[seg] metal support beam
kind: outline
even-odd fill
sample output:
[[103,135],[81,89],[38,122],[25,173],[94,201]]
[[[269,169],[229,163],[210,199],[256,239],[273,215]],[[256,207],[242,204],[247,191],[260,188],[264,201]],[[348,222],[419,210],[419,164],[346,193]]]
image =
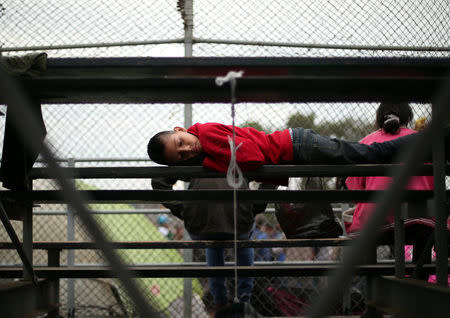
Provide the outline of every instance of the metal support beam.
[[[53,250],[48,250],[48,266],[51,267],[59,267],[60,265],[60,251],[62,250],[56,249],[51,249]],[[59,303],[60,295],[59,290],[60,284],[60,280],[61,279],[58,278],[49,280],[49,284],[54,284],[52,289],[53,293],[52,296],[55,302]],[[50,311],[49,312],[46,318],[60,318],[59,311],[59,307],[57,307]]]
[[[262,178],[271,178],[306,177],[362,176],[392,176],[393,169],[402,166],[398,164],[359,164],[355,165],[267,165],[257,169],[243,172],[245,177],[249,179]],[[199,178],[221,178],[225,177],[225,173],[206,169],[200,166],[149,166],[147,167],[97,167],[61,168],[66,174],[78,179],[125,178],[139,178],[176,177],[182,179],[194,177]],[[34,179],[52,179],[49,169],[45,168],[33,168],[29,176]],[[433,175],[433,166],[429,164],[424,164],[415,175]],[[445,173],[450,176],[450,164],[445,164]]]
[[441,317],[447,317],[450,312],[450,288],[430,284],[420,280],[408,279],[402,279],[391,277],[382,277],[372,276],[369,282],[371,298],[367,302],[377,307],[400,318],[418,318]]
[[[369,102],[391,99],[415,102],[430,102],[434,92],[450,67],[450,58],[329,58],[219,57],[147,58],[73,58],[49,59],[47,73],[34,78],[20,79],[23,85],[43,103],[213,103],[229,103],[229,87],[217,87],[214,80],[218,76],[223,76],[231,69],[244,70],[244,76],[239,79],[239,91],[237,102]],[[4,100],[0,91],[0,104]]]
[[[233,277],[235,266],[199,266],[195,265],[191,266],[175,264],[174,265],[148,266],[128,266],[127,269],[133,277],[161,277],[165,278],[184,277]],[[327,276],[337,269],[340,264],[331,264],[299,264],[292,265],[292,264],[241,266],[237,266],[238,275],[243,276],[257,277],[266,276],[275,276],[279,277],[288,276],[300,277],[305,276]],[[38,276],[44,278],[106,278],[119,277],[117,273],[112,272],[110,266],[89,266],[65,267],[46,267],[36,266],[35,271]],[[394,275],[395,269],[394,264],[373,264],[371,265],[362,265],[355,268],[354,275]],[[0,267],[0,278],[12,278],[19,277],[22,273],[22,269],[17,267]],[[415,265],[407,264],[404,271],[408,274],[412,274]],[[435,265],[424,265],[425,272],[430,273],[435,269]]]
[[[444,126],[438,128],[438,132],[434,135],[432,147],[434,176],[434,189],[435,195],[434,204],[434,213],[436,217],[435,236],[436,261],[437,267],[436,278],[437,276],[437,283],[443,286],[447,286],[448,282],[448,270],[447,266],[448,262],[448,240],[447,219],[449,215],[448,211],[450,207],[447,206],[447,199],[445,195],[446,188],[444,175],[445,159],[445,147]],[[436,117],[443,113],[439,108],[446,108],[449,106],[448,97],[446,103],[434,103],[433,105],[432,119],[434,122],[443,121],[442,117],[441,119]]]
[[59,305],[55,295],[58,291],[55,291],[56,285],[50,281],[39,279],[35,285],[28,281],[16,281],[0,285],[0,305],[2,317],[14,318],[25,317],[33,317],[57,310]]
[[[33,267],[32,263],[28,257],[29,257],[25,251],[8,217],[2,203],[0,202],[0,218],[10,238],[13,245],[22,261],[25,272],[29,274],[29,279],[33,282],[35,282],[36,278],[34,274]],[[29,248],[32,249],[32,247],[29,243]]]
[[[75,318],[75,281],[72,279],[67,279],[67,314],[68,318]],[[69,204],[67,214],[67,241],[75,241],[75,214],[76,212]],[[75,266],[75,250],[68,250],[67,255],[67,262],[68,266]],[[70,158],[67,163],[69,168],[75,168],[75,162],[73,158]],[[69,180],[69,182],[73,182],[73,186],[75,187],[75,180]]]
[[404,221],[401,215],[401,211],[400,211],[402,207],[397,207],[395,210],[394,221],[395,225],[394,232],[395,259],[396,277],[399,278],[403,278],[405,274],[405,234]]
[[[224,202],[230,202],[233,197],[233,190],[186,190],[172,191],[160,190],[81,190],[76,192],[86,197],[86,202],[91,203],[95,202],[116,203],[156,202],[160,203],[167,202],[192,202],[192,203],[209,201]],[[384,195],[385,191],[370,191],[326,190],[322,191],[310,190],[303,190],[299,191],[289,190],[282,191],[274,190],[237,190],[238,201],[245,202],[265,203],[304,202],[316,201],[329,202],[372,202],[376,201],[376,196]],[[15,193],[11,191],[0,191],[0,199],[12,199],[32,202],[37,203],[63,203],[65,202],[61,192],[56,190],[38,190],[31,192]],[[433,191],[427,191],[411,190],[405,192],[405,202],[414,202],[430,200],[433,198]],[[450,189],[445,192],[446,198],[450,198]]]
[[[29,262],[32,269],[33,263],[33,250],[32,246],[33,238],[33,205],[30,201],[29,204],[26,204],[25,213],[23,220],[23,230],[22,234],[23,240],[23,249],[26,256]],[[25,267],[24,274],[24,279],[33,281],[35,279],[33,271],[28,269],[28,267]],[[33,189],[32,180],[30,180],[29,189],[31,190]]]
[[[216,248],[231,248],[235,245],[233,240],[213,241],[209,240],[181,241],[159,241],[117,242],[110,242],[112,248],[117,249],[193,249]],[[239,248],[264,248],[281,247],[285,248],[294,247],[312,247],[335,246],[343,246],[352,244],[352,239],[346,238],[332,238],[328,239],[292,239],[248,240],[240,240],[236,241]],[[33,242],[33,249],[58,250],[69,250],[76,249],[80,250],[93,249],[99,249],[95,242],[77,241],[69,242]],[[14,245],[10,242],[0,242],[0,249],[14,249]]]
[[[193,0],[186,0],[178,3],[183,3],[182,11],[182,15],[184,23],[184,41],[185,57],[192,57],[193,53],[193,31],[194,23],[193,4]],[[185,278],[183,282],[183,293],[184,315],[185,318],[189,318],[192,317],[192,278]],[[186,103],[184,106],[184,127],[190,127],[192,124],[192,103]],[[193,258],[193,254],[192,250],[188,249],[184,251],[183,258],[185,262],[192,262]],[[184,239],[189,239],[189,234],[184,230]],[[186,191],[188,186],[185,182],[184,187]]]

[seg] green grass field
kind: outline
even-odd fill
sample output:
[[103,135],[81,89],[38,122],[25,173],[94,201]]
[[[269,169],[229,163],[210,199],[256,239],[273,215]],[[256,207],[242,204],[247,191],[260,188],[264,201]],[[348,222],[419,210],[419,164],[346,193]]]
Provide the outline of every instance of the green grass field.
[[[99,223],[109,239],[113,241],[162,241],[167,239],[158,231],[156,226],[146,215],[140,214],[103,214],[96,215],[96,219]],[[157,310],[163,311],[176,299],[183,296],[183,278],[142,278],[137,280],[139,285],[144,293],[148,295]],[[163,263],[183,263],[183,256],[176,250],[165,250],[161,249],[151,250],[141,250],[118,250],[119,254],[124,262],[131,265],[140,264]],[[122,204],[92,204],[88,206],[92,210],[111,210],[116,209],[125,210],[133,210],[132,205]],[[201,285],[197,279],[193,279],[193,293],[197,294],[201,297],[203,293]],[[91,190],[96,188],[78,180],[76,189]],[[122,296],[127,304],[129,302],[128,298],[122,291]]]

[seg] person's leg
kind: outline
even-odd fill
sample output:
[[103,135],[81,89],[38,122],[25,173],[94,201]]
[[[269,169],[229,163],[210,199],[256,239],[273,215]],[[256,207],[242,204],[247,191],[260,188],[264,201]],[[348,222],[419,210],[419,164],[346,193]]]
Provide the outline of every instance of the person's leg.
[[402,147],[414,140],[416,134],[404,136],[391,141],[369,145],[361,144],[357,142],[351,142],[328,137],[318,134],[311,129],[295,128],[292,133],[294,156],[294,161],[299,163],[316,164],[351,164],[388,163],[392,162],[396,157]]
[[[228,291],[225,284],[225,277],[211,277],[207,279],[209,284],[212,297],[213,295],[214,304],[223,304],[228,303]],[[208,266],[224,266],[224,248],[206,248],[206,261]],[[196,235],[189,233],[190,237],[194,240],[209,240],[220,239],[220,237],[205,235]]]
[[[225,283],[225,277],[210,277],[208,280],[215,304],[224,303],[228,303],[228,292]],[[224,266],[224,248],[206,248],[206,259],[208,266]]]
[[[237,283],[237,295],[240,302],[250,302],[253,287],[254,279],[253,277],[243,277],[239,276]],[[237,266],[252,266],[254,261],[254,248],[237,248]],[[239,240],[248,240],[251,235],[248,233],[237,236]]]

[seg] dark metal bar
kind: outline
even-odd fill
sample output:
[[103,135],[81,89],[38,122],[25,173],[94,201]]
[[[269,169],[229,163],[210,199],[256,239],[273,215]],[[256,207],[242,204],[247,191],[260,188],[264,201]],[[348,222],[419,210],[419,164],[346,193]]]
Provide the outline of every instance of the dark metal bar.
[[[57,104],[78,103],[225,103],[229,101],[229,93],[222,88],[215,87],[214,77],[199,78],[193,77],[178,78],[156,77],[147,78],[133,77],[125,77],[98,76],[94,78],[76,77],[66,77],[35,79],[24,79],[24,85],[43,103]],[[239,80],[239,93],[236,101],[240,103],[319,102],[378,102],[382,100],[399,98],[407,101],[425,103],[431,100],[433,91],[440,81],[440,77],[428,78],[413,78],[409,76],[402,78],[385,77],[381,78],[342,76],[312,78],[308,76],[298,77],[293,76],[275,77],[268,76],[264,77],[244,77]]]
[[395,317],[404,318],[417,318],[444,317],[448,316],[450,309],[450,288],[443,287],[427,283],[423,281],[411,279],[400,279],[392,277],[382,277],[372,276],[369,284],[371,291],[371,297],[368,302],[387,312],[395,315]]
[[[3,205],[0,200],[0,217],[3,224],[11,240],[12,244],[16,250],[22,262],[26,272],[29,276],[29,278],[32,282],[36,282],[36,278],[33,270],[33,266],[27,255],[24,250],[23,246],[22,246],[16,233],[11,223],[10,222]],[[31,246],[28,247],[32,250]]]
[[[67,314],[68,318],[75,318],[75,280],[71,279],[67,279]],[[67,241],[75,241],[75,211],[68,205],[67,214]],[[75,263],[75,250],[67,250],[67,265],[72,267]],[[68,168],[75,168],[75,162],[73,158],[72,158],[67,161]],[[68,182],[73,181],[72,185],[75,185],[75,180],[71,180]]]
[[[33,317],[37,314],[44,314],[56,310],[59,305],[58,301],[54,298],[55,292],[55,286],[49,281],[39,279],[36,284],[34,284],[28,281],[17,281],[6,283],[0,285],[0,305],[2,309],[2,317]],[[13,276],[16,277],[21,277],[23,271],[19,270],[21,276]]]
[[[111,247],[115,249],[187,249],[196,248],[201,249],[213,247],[217,247],[230,248],[234,246],[233,240],[221,241],[204,241],[150,241],[142,242],[111,242]],[[242,248],[249,247],[259,248],[266,247],[299,247],[342,246],[351,244],[352,240],[348,238],[334,238],[332,239],[293,239],[271,240],[265,240],[237,241],[237,246]],[[74,249],[98,249],[98,246],[93,242],[81,242],[72,241],[68,242],[33,242],[33,249],[57,250]],[[11,242],[0,242],[0,249],[10,249],[15,248]]]
[[[60,265],[60,249],[50,249],[52,250],[48,250],[48,267],[59,267]],[[59,279],[51,279],[50,281],[53,285],[53,294],[52,296],[55,301],[55,302],[59,303],[60,296],[59,291],[60,283]],[[49,318],[58,318],[60,317],[59,313],[59,309],[57,306],[55,309],[50,311],[47,316]]]
[[[154,241],[120,242],[116,241],[110,242],[112,248],[117,249],[191,249],[196,248],[201,249],[215,247],[232,248],[235,242],[231,240],[217,241],[200,240],[198,241]],[[243,248],[250,247],[254,248],[273,247],[282,247],[286,248],[297,247],[312,247],[335,246],[350,246],[355,240],[348,238],[324,238],[322,239],[292,239],[270,240],[237,240],[237,246]],[[98,246],[93,242],[67,241],[69,242],[33,242],[33,249],[57,250],[86,249],[98,249]],[[377,243],[379,245],[390,245],[393,243],[385,236],[381,236]],[[0,242],[0,249],[14,249],[14,245],[10,242]]]
[[[55,247],[57,248],[48,249],[48,266],[51,267],[59,267],[60,265],[60,254],[61,248],[59,247]],[[33,243],[33,248],[35,248],[34,244]]]
[[[244,70],[244,77],[239,79],[239,91],[236,102],[294,102],[379,101],[391,98],[419,102],[427,102],[431,100],[434,91],[450,67],[450,59],[442,58],[308,58],[266,58],[102,58],[80,59],[49,59],[48,70],[44,75],[33,78],[22,78],[21,81],[30,92],[44,103],[156,103],[229,102],[229,92],[227,87],[217,87],[214,82],[215,77],[224,75],[231,69]],[[0,93],[0,103],[4,102]]]
[[[233,190],[182,190],[176,191],[154,190],[81,190],[76,192],[86,197],[86,202],[106,202],[110,203],[123,202],[202,202],[207,201],[228,202],[232,200],[233,194]],[[259,203],[274,202],[297,202],[316,201],[339,202],[372,202],[376,201],[376,197],[385,193],[385,191],[369,191],[327,190],[304,190],[300,191],[288,190],[283,191],[271,190],[260,190],[256,191],[248,190],[237,190],[238,200],[242,202],[254,202]],[[37,203],[61,203],[65,202],[61,192],[56,190],[36,190],[32,192],[15,193],[11,191],[0,191],[0,199],[12,199],[26,201],[31,201]],[[433,198],[433,191],[423,191],[411,190],[405,192],[404,202],[409,202],[429,200]],[[446,190],[446,197],[450,198],[450,190]]]
[[405,236],[404,221],[401,214],[401,207],[397,207],[395,210],[394,221],[395,226],[394,229],[394,235],[395,257],[395,276],[398,278],[403,278],[405,274]]
[[[133,276],[140,278],[149,277],[164,277],[168,278],[181,277],[214,277],[218,276],[231,277],[234,275],[234,266],[190,266],[178,265],[154,266],[131,266],[127,268]],[[258,277],[263,276],[273,276],[277,277],[290,276],[298,277],[301,276],[319,276],[328,275],[337,269],[339,265],[324,264],[302,265],[271,265],[237,266],[238,275]],[[112,272],[110,267],[104,266],[70,267],[40,267],[36,266],[36,273],[39,277],[48,278],[105,278],[118,277],[117,273]],[[394,264],[376,264],[374,265],[362,265],[355,268],[355,275],[393,275],[395,270]],[[0,278],[9,278],[20,277],[23,269],[15,267],[0,267]],[[411,274],[414,269],[414,265],[408,264],[405,269],[406,274]],[[424,268],[426,272],[430,273],[435,269],[435,265],[426,265]]]
[[[193,31],[194,25],[193,18],[194,20],[193,1],[195,0],[184,0],[183,5],[183,11],[184,35],[184,39],[185,57],[192,57],[193,53]],[[192,302],[193,296],[192,279],[186,277],[183,281],[183,300],[184,306],[183,318],[192,318]],[[188,103],[184,105],[184,127],[190,127],[192,124],[192,104]],[[185,262],[190,262],[193,258],[193,254],[191,250],[186,250],[183,254],[183,258]],[[189,235],[186,230],[183,235],[187,238]],[[187,184],[184,184],[185,189],[187,188]]]
[[332,74],[337,72],[349,75],[360,72],[361,68],[365,68],[372,73],[384,76],[388,71],[403,74],[427,74],[436,72],[441,75],[446,70],[441,68],[450,65],[450,58],[414,58],[410,57],[396,58],[383,57],[379,58],[353,58],[349,57],[319,58],[310,57],[306,58],[288,57],[194,57],[190,58],[170,57],[153,58],[149,57],[102,57],[97,58],[48,58],[48,69],[51,74],[63,74],[74,69],[87,71],[91,70],[91,74],[96,74],[95,69],[102,68],[121,70],[125,72],[131,70],[139,71],[145,74],[176,75],[185,75],[191,73],[198,75],[224,75],[222,71],[228,71],[230,67],[236,67],[249,68],[251,75],[281,75],[273,70],[284,70],[282,74],[291,74],[297,72],[317,74]]
[[[448,269],[446,265],[448,262],[448,236],[447,225],[448,209],[450,209],[446,204],[445,190],[446,192],[444,168],[445,170],[445,148],[444,131],[443,127],[439,127],[438,133],[434,134],[432,147],[433,159],[434,181],[434,212],[436,218],[435,233],[436,262],[437,266],[437,271],[436,275],[438,284],[442,286],[447,286],[448,282]],[[448,98],[446,103],[438,104],[433,104],[432,120],[434,121],[443,120],[436,117],[440,114],[438,107],[448,107]]]
[[[322,177],[345,176],[387,176],[391,175],[392,167],[399,167],[402,165],[390,164],[368,164],[364,165],[267,165],[255,170],[248,171],[244,171],[244,176],[250,179],[273,178],[304,177],[318,176]],[[74,178],[82,179],[101,178],[146,178],[166,177],[189,178],[193,176],[200,178],[225,177],[224,173],[206,169],[200,166],[149,166],[147,167],[96,167],[74,168],[62,168],[66,173]],[[30,175],[34,179],[47,179],[52,178],[47,168],[33,168]],[[417,175],[433,175],[433,167],[429,164],[425,164],[417,173]],[[446,174],[450,175],[450,164],[445,164],[445,170]]]
[[[33,263],[33,251],[32,247],[33,237],[33,204],[27,204],[25,210],[25,214],[23,217],[23,229],[22,233],[23,243],[23,249],[26,256],[29,261],[31,268],[32,269]],[[35,280],[35,276],[32,270],[30,271],[29,267],[25,267],[24,274],[24,279],[33,281]],[[33,189],[32,184],[32,180],[29,180],[29,189],[31,190]]]

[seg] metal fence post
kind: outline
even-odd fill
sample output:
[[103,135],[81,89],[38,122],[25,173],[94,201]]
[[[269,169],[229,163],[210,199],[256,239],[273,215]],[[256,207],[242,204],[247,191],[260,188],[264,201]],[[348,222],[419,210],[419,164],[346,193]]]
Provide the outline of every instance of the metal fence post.
[[[443,286],[447,286],[448,278],[448,252],[447,248],[448,242],[446,221],[448,216],[447,211],[445,193],[445,148],[444,131],[443,127],[438,127],[440,132],[433,136],[432,152],[433,156],[434,191],[434,214],[436,218],[435,233],[436,266],[436,284]],[[438,122],[437,114],[443,112],[438,110],[438,107],[444,107],[443,103],[439,105],[432,103],[432,119],[434,122]]]
[[[68,318],[75,318],[75,280],[70,278],[67,281],[67,298]],[[72,208],[68,205],[67,212],[67,237],[68,241],[75,241],[75,227],[74,212]],[[73,249],[69,249],[67,253],[67,262],[69,267],[74,266],[75,252]],[[75,168],[75,162],[74,158],[69,158],[67,162],[69,168]]]
[[[26,212],[23,221],[23,231],[22,235],[23,239],[23,250],[25,255],[29,261],[31,266],[33,266],[33,203],[27,202],[26,205]],[[24,271],[23,280],[33,280],[35,275],[31,272],[24,266]],[[33,188],[33,181],[30,181],[29,185],[29,189],[32,190]]]
[[394,227],[394,235],[395,257],[395,276],[398,278],[405,278],[405,238],[404,217],[404,213],[401,213],[409,207],[405,205],[395,207],[394,222],[395,226]]
[[[193,55],[193,0],[184,0],[184,49],[185,57],[192,57]],[[184,310],[184,318],[188,318],[192,317],[192,278],[184,278],[183,290]],[[184,104],[184,126],[187,128],[192,125],[192,104]],[[192,262],[193,258],[193,253],[192,249],[186,249],[183,254],[184,262]],[[184,232],[183,240],[190,239],[186,230]],[[185,188],[187,186],[185,183]]]
[[[351,290],[352,286],[351,282],[347,282],[349,283],[343,286],[342,299],[342,310],[344,314],[348,314],[351,310]],[[341,221],[344,233],[342,234],[346,235],[348,234],[345,229],[344,221],[343,216],[343,212],[349,209],[350,208],[350,204],[346,203],[340,203],[340,209],[339,216],[340,214],[339,220]],[[348,247],[347,246],[343,246],[340,250],[340,259],[341,263],[343,261],[344,253],[344,249],[348,249]],[[336,211],[335,214],[336,216]]]

